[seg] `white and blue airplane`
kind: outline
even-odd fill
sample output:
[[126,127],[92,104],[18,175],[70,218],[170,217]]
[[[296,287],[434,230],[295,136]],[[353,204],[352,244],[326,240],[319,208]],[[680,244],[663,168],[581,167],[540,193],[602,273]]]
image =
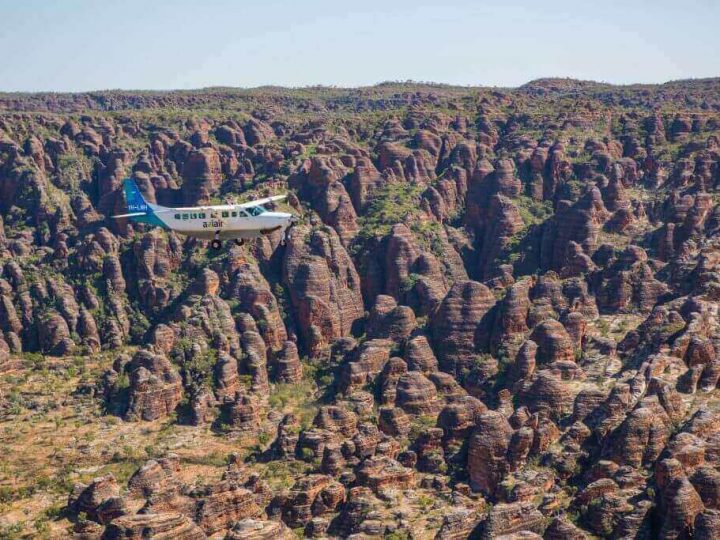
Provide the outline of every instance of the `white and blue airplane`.
[[137,185],[132,179],[128,178],[123,181],[128,213],[112,216],[116,219],[126,218],[134,222],[158,226],[180,234],[200,239],[211,240],[212,249],[221,249],[222,240],[234,240],[240,246],[245,240],[255,238],[282,230],[283,242],[288,228],[297,222],[297,218],[289,213],[269,211],[263,206],[286,199],[287,195],[278,195],[240,204],[210,205],[193,207],[171,208],[147,202],[144,198]]

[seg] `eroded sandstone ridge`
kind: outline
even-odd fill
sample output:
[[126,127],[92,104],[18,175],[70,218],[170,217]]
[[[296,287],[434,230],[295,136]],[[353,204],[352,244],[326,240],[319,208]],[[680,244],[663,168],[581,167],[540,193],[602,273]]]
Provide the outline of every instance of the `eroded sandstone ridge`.
[[[720,80],[623,87],[567,80],[539,80],[514,90],[390,84],[359,90],[331,89],[17,95],[0,95],[0,419],[6,465],[0,473],[1,532],[71,536],[78,538],[260,539],[305,537],[477,538],[720,538],[720,239]],[[212,253],[199,241],[108,217],[123,210],[122,179],[132,174],[149,199],[176,206],[289,192],[288,208],[303,218],[286,242],[274,235]],[[45,449],[51,440],[65,441],[52,451]]]

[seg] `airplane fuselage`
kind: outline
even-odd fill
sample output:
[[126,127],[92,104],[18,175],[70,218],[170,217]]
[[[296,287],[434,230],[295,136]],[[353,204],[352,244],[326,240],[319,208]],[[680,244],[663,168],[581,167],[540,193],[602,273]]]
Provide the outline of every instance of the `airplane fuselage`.
[[192,207],[170,208],[147,202],[134,181],[128,178],[124,182],[124,189],[128,213],[114,216],[115,219],[126,218],[134,222],[148,224],[174,231],[180,234],[201,239],[212,240],[213,247],[219,248],[221,240],[233,239],[238,240],[256,238],[279,230],[284,233],[296,218],[290,213],[267,211],[263,205],[283,200],[285,195],[274,196],[247,203],[223,205],[209,205]]
[[259,206],[250,209],[231,205],[211,206],[166,209],[155,214],[167,228],[181,234],[201,239],[249,239],[278,230],[287,228],[291,223],[293,216],[289,213],[265,211],[258,212]]

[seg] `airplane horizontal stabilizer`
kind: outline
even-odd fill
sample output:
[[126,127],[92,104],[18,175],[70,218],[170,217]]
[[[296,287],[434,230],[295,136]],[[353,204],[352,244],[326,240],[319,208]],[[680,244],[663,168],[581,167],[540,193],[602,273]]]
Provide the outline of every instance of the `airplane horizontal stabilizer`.
[[110,216],[115,219],[120,218],[138,217],[143,216],[147,216],[150,214],[159,214],[171,212],[176,211],[176,209],[168,208],[163,208],[159,209],[153,209],[149,212],[136,212],[132,213]]
[[126,218],[143,216],[147,216],[147,212],[136,212],[134,213],[130,213],[118,215],[111,216],[111,218],[115,219]]

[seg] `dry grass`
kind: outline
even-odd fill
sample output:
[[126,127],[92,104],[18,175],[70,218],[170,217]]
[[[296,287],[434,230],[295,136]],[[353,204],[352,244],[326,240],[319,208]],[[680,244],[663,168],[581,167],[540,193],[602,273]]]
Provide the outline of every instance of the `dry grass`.
[[65,518],[56,516],[66,503],[68,493],[75,482],[87,482],[97,476],[113,473],[122,485],[144,460],[171,452],[178,454],[182,462],[181,473],[183,480],[189,483],[219,479],[225,467],[227,457],[231,452],[247,453],[256,441],[251,436],[235,437],[216,434],[208,428],[177,425],[170,419],[152,422],[130,423],[104,413],[100,400],[89,396],[75,396],[73,392],[81,380],[93,380],[113,362],[111,356],[85,357],[83,370],[74,369],[77,358],[47,359],[17,371],[4,373],[0,381],[0,451],[3,457],[0,467],[0,538],[31,537],[45,538],[66,537],[70,522]]
[[[136,469],[148,459],[173,452],[181,459],[180,479],[189,484],[218,481],[225,469],[228,455],[234,451],[246,458],[258,449],[258,436],[250,434],[219,434],[209,428],[177,425],[173,417],[152,422],[125,422],[119,418],[105,414],[100,399],[87,395],[73,395],[80,381],[94,381],[111,365],[114,354],[82,359],[82,369],[78,369],[79,358],[44,359],[35,358],[20,370],[4,373],[0,383],[0,450],[4,454],[0,469],[0,488],[4,498],[0,504],[0,538],[67,538],[72,524],[62,513],[70,489],[77,482],[87,483],[94,477],[112,473],[122,486]],[[397,491],[397,503],[388,506],[386,518],[393,520],[399,510],[412,525],[413,538],[432,538],[442,523],[442,516],[449,511],[451,503],[425,490]],[[294,412],[303,422],[309,424],[316,411],[317,386],[311,381],[306,380],[296,385],[277,385],[271,389],[270,400],[276,409],[283,412]],[[247,466],[256,471],[276,490],[292,487],[298,477],[308,473],[313,467],[301,461],[257,463],[250,460]],[[272,441],[279,415],[275,415],[275,422],[266,421],[261,429]]]

